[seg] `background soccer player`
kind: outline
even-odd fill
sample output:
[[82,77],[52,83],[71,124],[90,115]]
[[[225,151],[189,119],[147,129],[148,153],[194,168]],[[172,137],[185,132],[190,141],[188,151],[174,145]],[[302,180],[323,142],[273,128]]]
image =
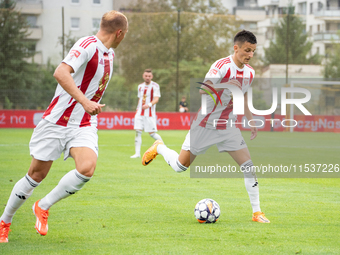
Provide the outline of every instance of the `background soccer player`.
[[139,99],[135,116],[134,123],[134,129],[136,130],[135,143],[135,154],[129,158],[140,158],[140,153],[142,141],[142,130],[149,133],[150,136],[156,140],[162,140],[161,136],[157,133],[156,104],[158,103],[160,95],[160,88],[158,84],[152,81],[153,75],[151,69],[146,69],[143,74],[144,82],[138,85],[138,97]]
[[55,71],[54,76],[59,83],[51,103],[45,112],[42,119],[34,130],[29,146],[32,161],[27,174],[15,184],[4,211],[0,219],[0,242],[8,242],[8,233],[14,214],[19,208],[31,195],[33,191],[47,175],[52,165],[53,161],[59,158],[63,151],[65,160],[69,157],[74,158],[76,168],[65,175],[54,189],[42,199],[35,202],[32,209],[36,217],[35,228],[39,234],[46,235],[48,230],[47,222],[50,206],[80,190],[91,178],[95,170],[98,155],[97,114],[101,112],[103,106],[100,101],[112,74],[114,54],[112,48],[116,48],[124,38],[128,30],[128,20],[121,12],[111,11],[104,14],[101,21],[99,32],[94,36],[82,38],[74,45],[64,60]]
[[[196,121],[194,120],[183,144],[180,154],[166,147],[162,141],[157,141],[144,153],[142,161],[143,165],[149,164],[158,154],[162,155],[167,163],[177,172],[185,171],[190,165],[197,155],[205,153],[207,149],[216,144],[220,152],[228,152],[241,168],[251,171],[244,171],[244,175],[245,185],[249,196],[253,211],[253,215],[252,220],[263,223],[270,223],[260,208],[258,182],[253,169],[253,165],[249,151],[239,129],[230,124],[232,119],[235,124],[237,116],[233,115],[233,99],[229,89],[216,89],[223,103],[222,105],[216,104],[209,96],[207,100],[207,110],[208,114],[204,115],[199,110]],[[234,54],[216,61],[211,67],[206,76],[204,82],[209,86],[202,86],[206,91],[213,92],[208,88],[220,83],[225,83],[236,86],[241,89],[244,95],[245,109],[245,115],[248,120],[252,120],[253,116],[248,107],[247,92],[255,76],[255,72],[249,63],[255,51],[257,42],[254,34],[248,31],[243,30],[235,35],[234,40]],[[251,140],[257,136],[257,127],[251,127]],[[214,125],[216,119],[221,120],[217,125]],[[200,94],[207,93],[200,89]]]

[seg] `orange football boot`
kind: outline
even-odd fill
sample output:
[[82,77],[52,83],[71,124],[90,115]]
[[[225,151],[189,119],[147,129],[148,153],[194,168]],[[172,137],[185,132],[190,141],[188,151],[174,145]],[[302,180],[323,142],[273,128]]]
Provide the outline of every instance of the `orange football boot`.
[[38,202],[35,202],[32,208],[33,212],[36,217],[36,221],[35,228],[40,235],[46,235],[48,231],[48,226],[47,219],[48,221],[49,212],[48,210],[44,210],[39,207],[38,204],[40,200],[36,201]]
[[270,223],[270,221],[266,218],[264,213],[259,211],[254,213],[253,212],[252,220],[257,222],[264,223]]
[[157,150],[157,146],[161,144],[164,144],[162,140],[156,140],[153,144],[144,154],[142,158],[142,163],[145,167],[147,165],[158,155]]
[[11,223],[4,224],[6,223],[3,221],[1,221],[0,224],[0,243],[7,243],[8,241],[8,237],[10,229],[10,227]]

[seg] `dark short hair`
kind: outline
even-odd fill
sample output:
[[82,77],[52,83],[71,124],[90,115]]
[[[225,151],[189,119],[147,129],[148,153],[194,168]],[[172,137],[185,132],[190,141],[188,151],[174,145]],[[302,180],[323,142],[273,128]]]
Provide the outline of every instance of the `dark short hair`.
[[241,45],[246,42],[248,42],[252,44],[257,44],[256,36],[251,32],[246,30],[242,30],[235,35],[234,40],[234,44],[239,43],[241,43]]
[[152,73],[152,69],[145,69],[144,72],[151,73]]

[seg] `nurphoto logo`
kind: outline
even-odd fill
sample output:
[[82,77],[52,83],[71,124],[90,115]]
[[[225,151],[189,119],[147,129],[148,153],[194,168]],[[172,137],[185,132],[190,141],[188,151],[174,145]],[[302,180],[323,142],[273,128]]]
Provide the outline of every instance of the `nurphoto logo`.
[[[244,115],[244,95],[242,91],[237,87],[233,85],[221,84],[216,85],[215,88],[205,83],[197,82],[202,84],[211,90],[216,96],[217,102],[211,92],[205,89],[198,87],[200,89],[206,92],[207,94],[201,94],[201,114],[206,116],[207,112],[207,99],[208,95],[212,98],[216,107],[220,103],[222,107],[222,101],[216,90],[220,88],[229,89],[232,94],[233,102],[232,106],[233,108],[233,112],[236,116],[237,114]],[[302,105],[308,102],[311,98],[311,93],[306,89],[302,88],[298,88],[283,87],[281,90],[281,115],[286,116],[286,106],[290,104],[296,105],[301,111],[305,115],[313,115]],[[273,100],[271,108],[267,110],[256,110],[253,105],[252,90],[251,86],[248,90],[248,105],[250,112],[256,115],[269,115],[273,113],[277,109],[278,103],[278,93],[277,88],[272,88],[272,96]],[[280,121],[283,127],[293,127],[297,126],[297,121],[293,119],[287,119],[283,120],[277,119],[265,119],[265,121],[269,121],[273,127],[275,121]],[[302,93],[306,97],[297,99],[287,97],[287,93]],[[215,126],[218,124],[225,124],[229,121],[225,119],[213,119],[213,125]],[[264,121],[259,119],[254,119],[253,121],[262,123],[257,125],[252,125],[248,119],[248,125],[251,127],[261,127],[264,125]],[[245,126],[245,121],[241,122],[234,122],[231,120],[229,120],[231,125],[242,124]],[[290,125],[286,125],[287,122],[294,123]]]

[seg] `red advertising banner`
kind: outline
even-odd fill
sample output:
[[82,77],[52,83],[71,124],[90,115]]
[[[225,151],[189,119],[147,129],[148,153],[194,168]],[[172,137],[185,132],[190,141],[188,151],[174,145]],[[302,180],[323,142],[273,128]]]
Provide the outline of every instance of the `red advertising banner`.
[[[41,119],[43,115],[44,111],[26,110],[0,110],[0,128],[34,128],[38,124]],[[134,120],[135,112],[103,112],[98,115],[98,129],[132,130],[134,125]],[[164,112],[158,112],[157,115],[157,126],[159,130],[189,130],[190,126],[190,113]]]
[[[290,125],[294,125],[294,131],[303,132],[340,132],[340,116],[315,115],[311,116],[298,115],[294,116],[294,121],[286,120],[284,116],[278,115],[272,120],[270,115],[266,116],[253,116],[257,120],[255,125],[257,126],[259,131],[270,131],[272,126],[273,126],[274,131],[288,131]],[[41,119],[44,111],[28,110],[0,110],[0,128],[34,128]],[[133,130],[135,112],[103,112],[98,115],[98,129],[115,130]],[[190,113],[164,112],[157,112],[157,126],[159,130],[189,130],[190,126]],[[238,122],[236,122],[236,126],[242,130],[250,130],[247,119],[243,116],[238,116]]]

